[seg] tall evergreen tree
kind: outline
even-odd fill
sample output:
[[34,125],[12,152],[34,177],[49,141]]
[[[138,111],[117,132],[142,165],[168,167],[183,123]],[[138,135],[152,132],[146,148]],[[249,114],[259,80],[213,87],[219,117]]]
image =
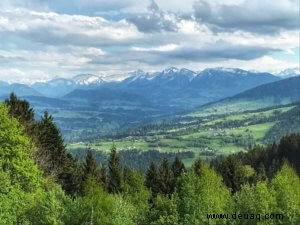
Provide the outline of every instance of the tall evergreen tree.
[[158,170],[156,164],[153,162],[152,161],[146,173],[146,179],[145,183],[146,187],[150,189],[153,197],[156,197],[159,192],[159,185]]
[[64,169],[67,164],[69,156],[66,149],[63,139],[59,130],[53,120],[52,116],[45,112],[43,118],[38,123],[37,127],[38,131],[37,133],[39,142],[38,143],[38,151],[41,160],[40,165],[47,174],[52,174],[56,175],[61,173]]
[[201,173],[201,169],[204,163],[199,157],[198,159],[196,159],[192,166],[192,168],[196,175],[200,175]]
[[175,179],[176,177],[176,179],[181,176],[182,173],[185,172],[185,167],[183,163],[179,158],[180,157],[176,156],[174,161],[171,166],[172,172]]
[[109,172],[108,189],[109,193],[119,193],[121,190],[122,186],[122,182],[121,169],[119,155],[117,154],[117,150],[115,145],[113,145],[111,150],[108,168],[109,168]]
[[25,130],[25,132],[32,137],[35,124],[34,116],[34,112],[33,108],[31,108],[29,103],[28,101],[19,99],[14,93],[11,93],[8,99],[5,100],[5,104],[8,106],[9,110],[9,115],[12,117],[17,118],[20,123],[20,124],[24,126]]
[[104,190],[108,189],[107,188],[108,183],[107,170],[106,166],[103,162],[101,165],[100,172],[100,182],[103,187]]
[[158,179],[159,177],[159,192],[165,195],[166,195],[170,196],[173,192],[174,191],[172,183],[173,178],[172,175],[169,165],[169,163],[167,159],[164,159],[161,164],[159,168]]
[[92,177],[94,180],[99,181],[100,181],[100,173],[99,168],[94,156],[92,149],[88,148],[86,152],[86,155],[84,165],[84,171],[85,179],[89,178],[87,177]]
[[45,112],[44,115],[37,125],[37,131],[36,133],[38,141],[36,145],[38,149],[36,153],[36,160],[39,166],[43,170],[45,174],[54,177],[62,186],[65,189],[66,186],[70,186],[69,182],[71,181],[70,176],[73,176],[72,171],[73,164],[72,163],[72,157],[70,153],[68,153],[66,148],[60,131],[54,122],[52,116]]
[[265,181],[267,178],[264,164],[261,162],[258,167],[257,170],[255,180],[256,178],[256,182],[261,181]]
[[246,180],[244,172],[245,172],[241,161],[235,157],[233,156],[228,156],[221,164],[217,169],[220,174],[221,174],[226,185],[234,192],[238,191],[245,182]]

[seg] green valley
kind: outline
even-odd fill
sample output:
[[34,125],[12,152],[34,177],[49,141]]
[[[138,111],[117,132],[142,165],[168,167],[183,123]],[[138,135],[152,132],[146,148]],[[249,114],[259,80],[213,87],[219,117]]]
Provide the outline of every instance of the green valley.
[[[98,151],[109,152],[113,142],[120,150],[140,150],[144,151],[151,150],[157,150],[161,152],[180,152],[191,151],[195,153],[195,157],[200,156],[203,158],[209,158],[221,155],[226,155],[242,151],[246,151],[251,147],[258,144],[262,145],[268,143],[268,132],[276,132],[276,124],[281,123],[289,124],[289,120],[300,120],[300,108],[299,104],[288,104],[255,110],[225,114],[213,114],[202,116],[201,111],[177,116],[167,120],[162,120],[158,123],[152,124],[148,124],[128,130],[115,138],[105,138],[95,141],[87,143],[82,142],[78,143],[73,143],[68,146],[71,151],[78,148],[85,148],[88,146]],[[287,133],[300,132],[300,128],[296,128]]]

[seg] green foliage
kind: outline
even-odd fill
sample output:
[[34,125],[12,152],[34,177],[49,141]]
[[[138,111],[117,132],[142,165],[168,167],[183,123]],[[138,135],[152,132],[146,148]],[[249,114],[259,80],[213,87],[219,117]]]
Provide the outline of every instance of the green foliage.
[[90,178],[85,184],[84,192],[84,196],[78,197],[68,205],[67,213],[68,217],[66,219],[66,224],[78,225],[85,224],[93,224],[110,225],[111,215],[114,209],[114,201],[113,196],[109,195],[110,194],[104,192],[100,186],[99,188],[98,182]]
[[99,178],[100,180],[100,182],[104,190],[107,190],[108,179],[107,174],[107,170],[105,164],[102,163],[101,165]]
[[30,143],[28,138],[23,134],[23,130],[16,119],[9,117],[9,113],[7,107],[0,103],[0,224],[17,224],[15,223],[27,224],[27,220],[24,218],[24,214],[30,205],[30,196],[39,189],[44,182],[40,172],[34,162],[29,156],[32,152]]
[[185,167],[182,161],[176,156],[174,161],[171,166],[172,172],[174,177],[176,178],[180,177],[182,173],[186,171]]
[[115,145],[112,146],[109,162],[108,168],[109,166],[109,174],[108,189],[109,193],[118,193],[121,191],[122,185],[122,181],[121,170],[120,161]]
[[183,175],[180,182],[181,184],[178,191],[178,204],[180,219],[183,225],[189,225],[216,224],[225,224],[227,220],[207,220],[207,214],[212,213],[228,213],[232,212],[232,204],[230,192],[224,184],[223,185],[222,179],[214,170],[209,168],[206,164],[202,164],[200,172],[198,176],[195,172],[189,172]]
[[277,205],[276,212],[284,215],[283,223],[288,224],[295,225],[300,224],[300,178],[291,167],[286,164],[284,164],[282,168],[276,175],[272,181],[271,185],[275,192],[275,197],[277,201]]
[[[262,215],[274,213],[274,209],[276,208],[276,202],[275,193],[273,189],[269,187],[268,182],[259,182],[255,185],[251,185],[247,184],[243,186],[240,192],[236,193],[234,198],[236,203],[235,208],[236,206],[236,212],[240,214],[252,214],[256,215],[258,214]],[[269,225],[274,224],[274,220],[264,220],[260,221],[249,219],[244,219],[239,222],[245,225],[255,225],[253,224]]]
[[173,193],[174,189],[173,182],[173,178],[172,173],[170,169],[168,160],[164,159],[159,168],[158,173],[158,185],[159,191],[161,194],[170,196]]
[[131,170],[127,170],[127,172],[126,179],[124,176],[124,182],[122,195],[125,200],[130,203],[134,206],[136,210],[134,211],[136,212],[135,217],[135,221],[139,224],[143,223],[145,219],[146,215],[145,215],[149,207],[148,201],[150,197],[150,191],[145,187],[144,182],[145,184],[144,176],[136,171]]
[[149,168],[146,173],[146,179],[145,183],[146,187],[147,187],[151,190],[152,194],[153,197],[157,197],[156,196],[159,192],[159,187],[158,182],[159,184],[158,170],[156,164],[152,162],[149,167]]
[[51,175],[57,177],[62,173],[67,166],[70,158],[69,154],[67,153],[63,139],[58,128],[54,122],[52,116],[45,112],[44,115],[38,123],[37,126],[37,131],[38,141],[37,145],[38,149],[40,166],[46,174]]
[[117,195],[113,197],[113,210],[111,214],[110,224],[113,225],[134,225],[138,223],[136,223],[137,217],[143,216],[138,214],[137,213],[137,207],[139,206],[135,206],[131,203],[125,200],[120,196]]
[[177,206],[176,202],[174,198],[168,198],[162,195],[158,195],[154,202],[152,207],[149,210],[147,214],[147,223],[145,224],[152,225],[178,225],[179,223],[179,215],[177,210]]
[[[92,152],[88,150],[84,164],[67,153],[62,137],[51,116],[46,113],[40,122],[32,121],[30,107],[24,102],[20,102],[13,94],[7,104],[12,108],[8,109],[5,105],[0,104],[0,224],[11,225],[19,224],[26,225],[36,224],[47,225],[81,224],[110,225],[203,225],[211,224],[220,225],[230,223],[240,225],[271,225],[287,224],[296,225],[300,224],[300,179],[297,173],[299,169],[299,151],[300,136],[296,134],[282,138],[279,143],[265,147],[256,147],[247,153],[230,156],[224,159],[214,161],[211,168],[201,159],[196,160],[191,169],[187,170],[177,156],[170,167],[168,159],[163,160],[158,168],[153,162],[145,175],[125,166],[122,173],[120,158],[115,146],[111,149],[107,172],[103,162],[100,171]],[[282,214],[284,219],[255,221],[246,219],[237,221],[217,220],[207,220],[207,214],[230,214],[234,212],[245,214]],[[36,135],[27,131],[27,125],[32,123],[37,130]],[[49,180],[49,175],[53,175],[61,185]],[[37,162],[44,171],[47,178],[42,177],[42,172],[38,169]],[[37,143],[37,152],[31,142]],[[19,118],[23,128],[17,120],[13,117]],[[295,170],[284,161],[291,163]],[[26,110],[23,115],[20,109]],[[30,136],[30,140],[25,134]],[[222,176],[218,175],[217,170]]]
[[51,186],[48,190],[44,191],[45,190],[41,190],[34,195],[34,205],[27,211],[26,217],[30,222],[31,224],[50,225],[62,225],[66,223],[64,221],[67,215],[66,207],[67,203],[71,201],[65,194],[61,187],[55,184],[47,184]]
[[0,173],[4,172],[10,179],[11,184],[14,185],[20,186],[21,189],[25,191],[33,191],[40,185],[41,181],[40,172],[34,162],[30,157],[30,155],[32,152],[31,146],[28,138],[24,136],[23,131],[16,119],[9,118],[8,113],[8,109],[4,105],[0,104]]
[[240,159],[236,157],[232,156],[228,156],[217,168],[218,171],[222,176],[226,185],[230,188],[231,188],[232,192],[236,192],[236,191],[240,190],[242,184],[243,184],[247,181],[247,177],[250,175],[246,173],[250,172],[246,170],[245,169]]
[[16,223],[26,224],[27,219],[23,217],[27,209],[30,207],[28,203],[30,198],[30,195],[23,190],[17,185],[13,185],[10,180],[10,177],[8,173],[4,171],[0,172],[0,224],[11,225],[18,224]]
[[13,93],[11,93],[8,100],[7,98],[4,103],[8,106],[9,110],[9,114],[10,116],[15,118],[25,127],[28,134],[32,133],[34,128],[34,111],[30,106],[29,102],[25,100],[21,100],[17,98],[17,96]]
[[100,181],[100,173],[98,165],[94,157],[93,153],[91,149],[87,149],[86,156],[84,164],[84,175],[86,180],[89,177],[93,177],[95,180]]

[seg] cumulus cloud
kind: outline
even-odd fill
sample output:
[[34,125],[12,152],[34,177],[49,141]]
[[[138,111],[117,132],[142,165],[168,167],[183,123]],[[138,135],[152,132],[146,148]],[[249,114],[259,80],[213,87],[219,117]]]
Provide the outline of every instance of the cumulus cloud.
[[[296,1],[290,0],[278,0],[273,2],[271,7],[269,0],[259,1],[230,0],[226,1],[226,5],[218,0],[197,1],[194,6],[194,11],[190,11],[191,4],[182,11],[183,1],[175,0],[171,7],[163,0],[142,0],[138,2],[131,0],[113,0],[106,3],[102,0],[82,1],[84,0],[62,1],[31,0],[27,1],[15,0],[2,0],[0,4],[0,80],[12,79],[7,74],[18,79],[22,76],[28,76],[25,80],[38,79],[38,74],[43,74],[42,78],[57,76],[71,76],[78,73],[119,74],[138,69],[151,70],[159,70],[167,66],[189,67],[196,70],[206,67],[220,66],[233,67],[253,66],[261,60],[260,68],[270,69],[275,68],[276,60],[270,60],[272,56],[291,51],[299,46],[299,33],[294,20],[296,7],[292,8]],[[288,59],[281,57],[280,66],[286,65],[287,67],[291,65]],[[262,7],[266,9],[256,11]],[[129,3],[126,7],[124,2]]]
[[17,9],[13,10],[2,10],[0,18],[0,32],[5,33],[13,34],[38,42],[46,44],[57,45],[73,44],[76,45],[99,45],[115,44],[113,45],[123,44],[133,40],[139,37],[139,34],[134,26],[128,23],[124,20],[118,21],[109,21],[101,17],[93,17],[78,15],[72,15],[60,14],[52,12],[41,12],[31,11],[24,9]]
[[300,22],[299,17],[299,12],[300,8],[298,0],[255,0],[247,1],[245,0],[239,4],[233,4],[229,5],[221,4],[214,4],[207,0],[198,0],[194,5],[194,16],[199,22],[207,25],[216,31],[233,30],[242,30],[255,33],[268,34],[277,33],[283,30],[292,30],[299,29]]
[[174,14],[166,13],[161,10],[154,0],[151,0],[149,7],[148,5],[148,9],[147,13],[130,15],[126,20],[134,24],[135,24],[139,31],[148,33],[155,32],[167,31],[170,32],[176,32],[178,29],[176,21],[176,18]]

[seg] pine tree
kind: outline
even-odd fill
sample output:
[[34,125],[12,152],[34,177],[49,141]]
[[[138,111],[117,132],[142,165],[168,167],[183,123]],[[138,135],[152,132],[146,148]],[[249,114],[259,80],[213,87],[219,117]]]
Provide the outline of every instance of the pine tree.
[[257,169],[256,178],[256,182],[261,181],[265,181],[267,178],[264,164],[261,162],[258,167]]
[[185,171],[185,167],[183,163],[178,157],[179,156],[176,156],[174,161],[171,166],[172,176],[172,190],[175,190],[175,188],[178,184],[178,181],[181,176]]
[[201,171],[201,169],[203,165],[204,162],[199,158],[194,161],[196,162],[194,162],[192,167],[196,175],[200,175]]
[[131,177],[133,173],[132,169],[130,167],[126,166],[124,166],[123,171],[123,179],[124,183],[129,183],[131,179]]
[[158,189],[159,183],[158,185],[159,180],[158,175],[158,170],[156,164],[153,162],[152,161],[146,173],[146,179],[145,183],[146,187],[150,189],[152,193],[152,197],[156,197],[159,192],[159,187]]
[[94,157],[94,155],[92,149],[88,148],[86,154],[84,165],[84,175],[86,180],[88,177],[92,177],[94,180],[99,181],[100,181],[100,173],[98,165]]
[[182,173],[185,172],[185,167],[183,163],[178,157],[179,156],[176,156],[174,161],[171,167],[174,178],[176,178],[176,179],[181,176]]
[[5,100],[5,104],[8,106],[9,110],[9,115],[12,117],[16,118],[25,129],[26,133],[31,136],[33,133],[34,128],[35,124],[34,116],[34,112],[33,108],[31,108],[29,103],[28,101],[19,99],[14,93],[11,93],[8,99]]
[[121,170],[120,161],[115,145],[113,145],[110,156],[108,168],[109,168],[109,174],[108,189],[109,193],[118,193],[121,191],[122,183]]
[[36,136],[37,134],[37,146],[38,150],[36,151],[35,158],[38,165],[43,170],[45,174],[54,177],[62,186],[64,188],[71,185],[67,183],[71,180],[70,178],[72,171],[73,164],[72,163],[72,157],[70,153],[68,153],[66,148],[60,131],[54,122],[52,116],[45,112],[44,115],[37,125]]
[[164,159],[161,164],[159,168],[158,179],[159,177],[159,192],[165,195],[166,195],[170,196],[173,192],[172,178],[172,174],[170,169],[168,160],[166,159]]
[[68,158],[68,154],[65,147],[64,142],[59,130],[53,121],[52,116],[45,112],[41,120],[38,124],[37,128],[38,132],[37,131],[38,139],[38,158],[43,161],[39,163],[40,165],[47,174],[52,174],[56,175],[62,172],[67,162]]
[[240,190],[241,186],[246,182],[245,171],[243,167],[242,162],[237,158],[233,156],[228,156],[225,161],[222,162],[218,169],[218,172],[222,175],[224,182],[232,191],[234,193],[239,190]]
[[107,169],[105,164],[103,163],[101,164],[100,173],[100,182],[103,187],[104,191],[105,190],[107,189],[108,178],[107,177]]

